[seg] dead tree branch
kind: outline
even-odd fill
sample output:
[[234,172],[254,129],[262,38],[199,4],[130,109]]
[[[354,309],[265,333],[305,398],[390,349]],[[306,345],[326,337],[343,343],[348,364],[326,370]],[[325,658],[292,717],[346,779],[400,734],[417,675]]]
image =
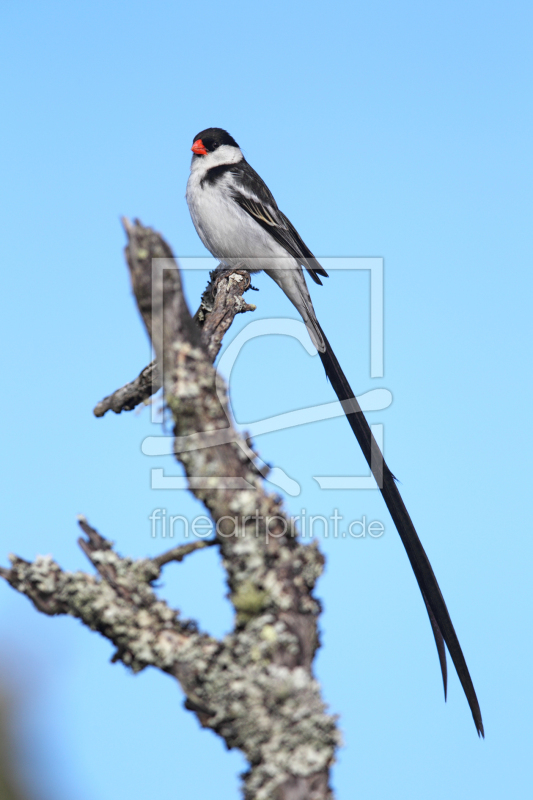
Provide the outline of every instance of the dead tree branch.
[[118,414],[122,412],[132,410],[147,400],[161,388],[161,380],[155,359],[146,367],[141,372],[134,380],[114,392],[99,402],[95,407],[93,412],[96,417],[103,417],[107,411],[111,410]]
[[[255,310],[255,305],[246,303],[242,295],[251,287],[250,274],[244,270],[229,271],[218,268],[211,272],[209,282],[202,296],[201,303],[194,317],[201,330],[201,340],[206,346],[213,363],[220,349],[223,337],[237,314]],[[146,401],[161,388],[162,383],[155,359],[132,381],[107,396],[96,405],[93,412],[96,417],[102,417],[109,409],[118,414],[124,411],[129,411]],[[160,257],[173,257],[163,240],[158,245],[159,252],[168,254]]]
[[[328,775],[340,737],[333,717],[327,713],[311,669],[318,642],[317,621],[321,606],[312,591],[325,561],[316,546],[301,546],[278,497],[266,493],[250,446],[235,430],[230,418],[226,390],[211,363],[236,312],[226,310],[243,293],[233,289],[232,281],[240,290],[245,274],[214,286],[214,301],[202,320],[194,321],[185,303],[179,273],[167,244],[151,229],[125,221],[128,242],[126,253],[134,294],[160,366],[166,404],[173,414],[176,458],[183,464],[192,492],[209,511],[216,528],[216,542],[203,542],[178,548],[153,559],[133,560],[119,555],[82,517],[79,523],[86,537],[78,541],[97,572],[97,576],[65,572],[48,556],[39,556],[33,564],[11,555],[11,569],[0,569],[0,575],[46,614],[71,614],[112,641],[116,649],[115,658],[137,672],[150,664],[176,677],[187,695],[185,706],[196,714],[201,724],[221,736],[229,748],[238,747],[249,761],[243,787],[245,800],[333,800]],[[219,546],[236,619],[233,632],[220,641],[204,633],[157,597],[152,586],[164,564],[215,543]]]

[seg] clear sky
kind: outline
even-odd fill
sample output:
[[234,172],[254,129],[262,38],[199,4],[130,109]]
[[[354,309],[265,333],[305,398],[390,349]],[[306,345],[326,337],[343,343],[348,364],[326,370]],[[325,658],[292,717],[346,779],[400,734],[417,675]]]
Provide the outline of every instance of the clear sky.
[[[424,606],[397,534],[377,491],[320,490],[314,476],[366,474],[346,421],[331,420],[257,437],[260,454],[301,484],[300,496],[287,496],[288,512],[382,521],[383,537],[324,539],[328,567],[316,590],[325,607],[317,669],[330,710],[339,714],[345,743],[332,774],[338,799],[521,797],[531,783],[531,451],[531,140],[532,5],[524,2],[252,2],[32,2],[3,0],[0,10],[2,349],[1,564],[11,550],[28,559],[49,552],[67,569],[88,568],[77,543],[76,513],[82,513],[125,554],[139,557],[165,550],[169,541],[151,538],[149,516],[156,507],[192,518],[202,510],[185,492],[150,489],[152,468],[180,475],[171,458],[142,455],[143,438],[162,433],[149,410],[96,420],[90,411],[98,400],[136,375],[151,355],[129,288],[119,216],[137,217],[162,231],[180,257],[206,255],[189,218],[184,196],[193,135],[209,125],[228,128],[317,257],[376,256],[385,262],[385,371],[382,379],[369,376],[369,273],[333,271],[323,288],[311,286],[317,313],[357,394],[383,387],[394,395],[391,407],[368,416],[385,427],[385,451],[439,580],[468,662],[482,708],[487,740],[479,741],[453,667],[445,706],[435,648]],[[36,800],[235,798],[244,761],[184,710],[179,686],[152,669],[134,677],[121,665],[110,665],[111,645],[70,618],[45,618],[8,587],[0,584],[1,680],[18,695],[20,753]],[[244,346],[231,380],[235,416],[243,423],[334,399],[319,362],[286,336],[268,336]],[[217,555],[211,550],[166,569],[160,593],[216,636],[231,628],[232,619]],[[296,315],[267,276],[256,276],[256,319]],[[195,309],[207,274],[187,271],[184,283]]]

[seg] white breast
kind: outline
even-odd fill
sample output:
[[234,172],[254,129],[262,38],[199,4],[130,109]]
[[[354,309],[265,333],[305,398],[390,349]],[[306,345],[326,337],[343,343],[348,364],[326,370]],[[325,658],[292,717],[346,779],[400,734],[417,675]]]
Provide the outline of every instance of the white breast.
[[214,184],[204,181],[206,170],[200,159],[200,164],[193,163],[187,186],[186,198],[193,222],[200,238],[208,250],[218,259],[229,266],[235,266],[246,261],[246,268],[253,272],[272,266],[272,260],[281,257],[286,259],[287,254],[284,248],[280,245],[245,211],[231,198],[231,174],[226,174]]

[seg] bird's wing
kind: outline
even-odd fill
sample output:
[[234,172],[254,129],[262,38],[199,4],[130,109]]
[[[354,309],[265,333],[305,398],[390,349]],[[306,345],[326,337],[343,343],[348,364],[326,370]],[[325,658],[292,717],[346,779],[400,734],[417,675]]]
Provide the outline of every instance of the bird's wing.
[[319,276],[328,277],[327,273],[303,241],[294,227],[283,213],[279,209],[269,189],[252,167],[244,160],[231,168],[232,181],[231,190],[234,201],[252,217],[300,264],[305,267],[315,282],[322,285]]

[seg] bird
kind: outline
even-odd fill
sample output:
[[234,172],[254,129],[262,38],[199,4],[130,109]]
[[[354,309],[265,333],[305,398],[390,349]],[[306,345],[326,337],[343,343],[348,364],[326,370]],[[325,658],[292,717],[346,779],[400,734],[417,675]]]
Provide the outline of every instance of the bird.
[[404,546],[424,601],[436,644],[446,699],[447,695],[446,646],[452,659],[471,711],[478,735],[484,737],[484,730],[480,708],[472,680],[458,638],[432,567],[398,489],[396,478],[388,467],[348,381],[317,318],[304,275],[304,268],[315,283],[320,285],[328,275],[289,220],[279,208],[269,188],[247,161],[235,139],[225,129],[213,127],[202,131],[193,138],[191,167],[186,192],[186,199],[192,220],[201,241],[225,269],[239,268],[254,272],[263,270],[276,282],[298,311],[318,352],[328,378],[343,407],[349,424],[373,474]]

